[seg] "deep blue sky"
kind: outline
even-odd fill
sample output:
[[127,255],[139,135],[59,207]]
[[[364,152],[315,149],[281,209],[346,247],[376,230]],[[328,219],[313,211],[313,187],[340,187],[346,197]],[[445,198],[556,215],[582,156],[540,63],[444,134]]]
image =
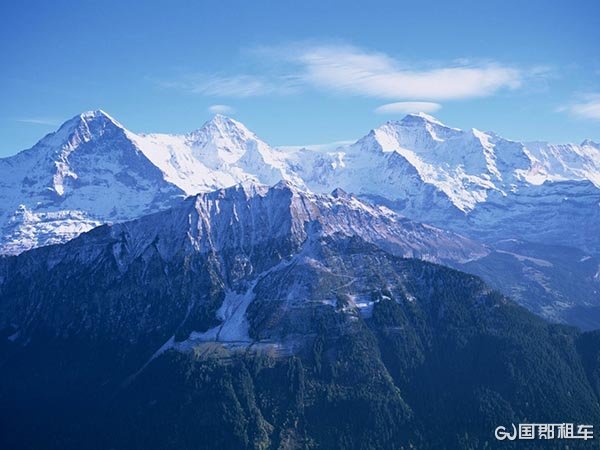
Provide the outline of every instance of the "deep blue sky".
[[415,104],[383,108],[388,114],[374,112],[381,105],[399,102],[428,102],[431,113],[451,126],[492,130],[509,138],[563,142],[600,138],[600,1],[463,1],[441,2],[255,1],[199,2],[157,1],[79,1],[3,1],[0,8],[0,155],[8,155],[28,147],[69,117],[86,110],[102,108],[135,132],[186,132],[197,128],[211,116],[210,105],[228,105],[232,115],[273,145],[310,144],[357,138],[388,119],[399,118]]

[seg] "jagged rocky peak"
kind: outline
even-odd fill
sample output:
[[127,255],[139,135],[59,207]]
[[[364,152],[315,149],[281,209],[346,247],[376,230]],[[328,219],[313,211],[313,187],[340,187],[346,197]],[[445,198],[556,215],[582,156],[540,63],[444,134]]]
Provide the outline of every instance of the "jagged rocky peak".
[[118,126],[122,126],[115,119],[106,112],[101,109],[92,110],[86,111],[82,113],[78,116],[81,120],[88,123],[95,122],[111,122]]
[[303,192],[291,182],[283,180],[272,186],[258,183],[251,180],[247,180],[233,186],[206,193],[201,193],[194,196],[196,209],[200,215],[206,217],[208,221],[217,216],[226,216],[230,224],[242,220],[250,214],[253,218],[246,224],[249,228],[255,228],[259,233],[263,232],[256,221],[266,219],[276,226],[282,221],[283,215],[295,215],[293,203],[293,199],[299,199],[307,203],[314,201],[314,195]]
[[352,196],[342,189],[340,188],[336,188],[331,192],[332,197],[342,199],[350,199]]
[[113,226],[113,235],[120,235],[123,229],[136,243],[129,247],[141,250],[151,245],[158,245],[165,260],[177,251],[177,242],[191,244],[189,248],[204,251],[219,251],[226,248],[249,252],[253,246],[260,245],[282,238],[289,244],[296,247],[306,240],[313,231],[320,235],[335,235],[358,236],[369,242],[378,242],[403,256],[417,256],[436,261],[448,259],[466,260],[486,254],[486,249],[460,236],[410,221],[384,207],[368,205],[338,189],[332,194],[316,194],[302,190],[289,181],[282,181],[271,187],[247,182],[212,192],[193,196],[179,207],[126,224]]
[[58,131],[59,132],[64,129],[69,129],[73,131],[78,131],[87,132],[90,137],[97,137],[101,135],[108,129],[119,129],[124,130],[124,128],[118,121],[102,110],[98,109],[99,110],[86,111],[74,117],[65,123]]
[[223,188],[207,193],[200,193],[194,196],[196,202],[209,201],[247,201],[256,196],[264,196],[269,192],[269,187],[249,179],[236,184],[232,186]]
[[75,116],[61,125],[61,127],[55,132],[51,133],[42,139],[39,144],[50,147],[60,147],[64,146],[71,147],[100,138],[107,133],[114,134],[114,133],[125,132],[125,128],[117,121],[101,109],[84,112]]
[[286,192],[289,196],[300,195],[304,194],[300,188],[290,181],[285,180],[281,180],[272,186],[249,179],[248,179],[233,185],[205,193],[199,193],[193,196],[197,199],[207,198],[213,200],[233,199],[240,200],[249,200],[255,197],[264,197],[275,192]]

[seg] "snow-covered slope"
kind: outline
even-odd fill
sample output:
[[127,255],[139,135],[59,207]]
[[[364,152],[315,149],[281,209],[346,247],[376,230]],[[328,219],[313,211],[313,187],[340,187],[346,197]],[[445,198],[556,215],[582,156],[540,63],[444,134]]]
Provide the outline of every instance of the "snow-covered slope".
[[[467,262],[486,256],[489,252],[484,246],[454,233],[412,221],[382,206],[370,205],[338,189],[331,194],[316,194],[300,190],[290,182],[281,181],[272,187],[249,182],[191,197],[177,207],[132,221],[111,226],[111,235],[115,240],[124,235],[126,259],[120,259],[121,250],[114,252],[120,265],[126,265],[143,254],[151,246],[155,246],[166,262],[181,251],[220,252],[235,250],[241,255],[253,252],[256,248],[271,242],[287,243],[296,248],[312,235],[327,236],[356,236],[405,257],[413,257],[440,262],[446,261]],[[277,250],[281,257],[284,245]]]
[[29,248],[64,241],[103,222],[127,220],[169,206],[172,199],[185,195],[181,189],[165,180],[162,173],[139,149],[130,139],[127,131],[117,122],[101,110],[81,114],[66,122],[54,133],[47,135],[33,147],[14,156],[0,160],[0,230],[0,252],[5,253],[18,253]]
[[494,134],[473,129],[465,131],[449,127],[427,114],[412,114],[399,121],[389,121],[353,144],[342,146],[333,151],[272,148],[238,121],[218,115],[197,130],[184,135],[137,134],[127,130],[101,110],[82,114],[68,121],[55,133],[48,135],[32,148],[0,161],[0,253],[18,253],[29,248],[67,240],[101,223],[123,221],[166,208],[179,198],[247,182],[272,185],[283,179],[309,192],[328,193],[339,187],[360,197],[383,204],[411,218],[489,241],[512,238],[563,244],[578,247],[596,254],[600,253],[600,236],[594,232],[600,224],[600,146],[590,140],[575,146],[510,141]]
[[[506,196],[525,186],[539,186],[546,182],[556,182],[568,180],[589,181],[600,189],[600,146],[588,140],[581,145],[554,145],[546,143],[525,143],[508,140],[491,133],[487,133],[474,129],[466,131],[449,127],[427,114],[408,114],[403,120],[387,122],[350,146],[342,147],[321,157],[328,158],[327,171],[321,171],[319,179],[311,179],[311,175],[315,173],[310,166],[305,167],[305,177],[311,180],[311,187],[326,184],[333,186],[344,184],[352,187],[352,192],[402,198],[407,190],[407,178],[395,176],[399,166],[406,165],[419,181],[429,185],[445,195],[456,208],[467,213],[486,201],[492,191]],[[408,191],[414,193],[414,188],[408,187]]]
[[217,115],[199,129],[185,135],[152,134],[138,135],[129,132],[128,136],[141,150],[165,175],[165,179],[178,186],[190,195],[201,192],[205,192],[247,181],[272,185],[283,179],[291,181],[300,186],[304,183],[294,172],[288,169],[285,153],[274,150],[239,122],[221,115]]
[[600,237],[590,229],[600,227],[600,145],[588,140],[579,145],[554,145],[546,143],[526,143],[513,141],[474,129],[465,131],[449,127],[425,114],[412,114],[399,121],[391,121],[372,131],[354,144],[324,154],[307,151],[297,159],[305,162],[299,171],[309,188],[320,192],[338,187],[385,204],[411,218],[460,231],[484,239],[514,238],[576,246],[595,252],[600,252]]

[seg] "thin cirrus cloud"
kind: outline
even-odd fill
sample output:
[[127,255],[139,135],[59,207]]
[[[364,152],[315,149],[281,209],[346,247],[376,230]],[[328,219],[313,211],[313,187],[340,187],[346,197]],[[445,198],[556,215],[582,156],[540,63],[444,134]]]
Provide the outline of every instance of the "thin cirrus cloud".
[[54,126],[59,124],[60,123],[56,120],[44,118],[17,118],[16,122],[28,124],[41,125],[50,125]]
[[429,113],[433,113],[441,109],[442,105],[434,102],[396,102],[385,104],[376,108],[375,112],[379,114],[405,114],[421,112]]
[[235,109],[232,107],[228,105],[222,104],[215,104],[208,107],[208,109],[209,113],[214,114],[231,114],[235,113]]
[[600,93],[593,93],[582,96],[579,101],[566,106],[559,107],[557,111],[566,112],[576,117],[585,119],[600,120]]
[[269,95],[278,95],[291,93],[296,89],[290,83],[286,83],[284,79],[276,79],[265,76],[242,74],[229,75],[215,74],[210,75],[206,74],[198,73],[185,76],[175,81],[163,81],[158,83],[163,87],[170,88],[174,88],[211,97],[244,98]]
[[237,98],[298,93],[310,88],[326,92],[374,98],[393,101],[418,98],[432,102],[446,100],[464,99],[489,96],[502,89],[515,89],[521,86],[524,76],[523,70],[493,62],[474,63],[464,60],[451,64],[425,68],[418,65],[408,65],[383,53],[365,50],[358,47],[342,45],[319,45],[296,44],[280,47],[262,47],[253,49],[247,53],[260,63],[255,65],[264,69],[240,74],[194,74],[178,80],[161,84],[165,86],[181,88],[193,93],[216,97],[230,97]]

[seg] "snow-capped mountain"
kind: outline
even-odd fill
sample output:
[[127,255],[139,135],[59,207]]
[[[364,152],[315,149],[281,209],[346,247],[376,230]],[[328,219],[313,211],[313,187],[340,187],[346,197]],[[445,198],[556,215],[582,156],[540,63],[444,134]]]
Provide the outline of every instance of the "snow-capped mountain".
[[372,201],[384,204],[408,217],[490,242],[510,238],[574,246],[596,254],[600,251],[600,236],[595,231],[600,224],[600,144],[585,140],[581,145],[516,142],[474,129],[465,131],[449,127],[427,114],[411,114],[399,121],[391,121],[372,131],[355,143],[326,152],[307,149],[279,150],[271,147],[240,123],[219,114],[196,130],[184,135],[135,134],[101,111],[93,111],[75,117],[30,149],[0,161],[0,198],[5,206],[0,214],[0,252],[18,253],[29,248],[67,240],[101,223],[121,221],[166,208],[182,196],[210,191],[248,181],[271,185],[284,179],[305,190],[326,193],[338,187]]
[[248,181],[271,185],[280,180],[288,181],[304,190],[326,193],[338,188],[389,207],[411,218],[490,242],[510,238],[574,246],[596,254],[600,253],[600,235],[594,231],[600,224],[600,145],[589,140],[579,145],[559,145],[517,142],[474,129],[465,131],[449,127],[427,114],[412,114],[399,121],[391,121],[372,131],[355,143],[330,152],[307,149],[279,150],[271,147],[237,121],[218,115],[197,130],[184,135],[137,134],[127,130],[103,111],[94,111],[75,117],[30,149],[0,161],[0,198],[5,206],[0,214],[0,252],[18,253],[29,248],[67,240],[100,223],[123,221],[166,208],[182,196],[206,192]]
[[3,206],[0,212],[0,253],[13,254],[35,247],[66,241],[102,223],[123,221],[166,208],[179,198],[200,192],[205,192],[247,181],[273,184],[284,178],[302,186],[302,180],[286,169],[285,155],[272,149],[240,123],[222,116],[216,116],[200,129],[183,136],[165,135],[139,135],[129,131],[103,111],[90,111],[75,117],[61,126],[58,131],[45,137],[30,149],[8,158],[0,159],[0,200]]
[[207,122],[199,129],[185,135],[152,134],[139,135],[129,132],[128,136],[138,147],[163,173],[166,180],[181,188],[190,195],[230,186],[247,181],[272,185],[281,180],[293,181],[297,186],[303,186],[303,181],[293,171],[289,170],[286,154],[272,148],[239,122],[221,115],[215,115],[212,120]]
[[546,143],[526,143],[513,141],[474,129],[466,131],[446,126],[431,116],[422,113],[408,115],[402,120],[388,122],[353,144],[325,154],[316,154],[313,159],[303,155],[300,159],[309,163],[302,166],[301,174],[307,185],[313,190],[327,190],[338,186],[350,192],[382,202],[412,218],[450,228],[488,240],[515,238],[537,241],[544,240],[571,246],[578,246],[596,252],[600,251],[600,238],[588,228],[600,226],[600,145],[586,140],[580,145],[554,145]]
[[165,180],[163,174],[140,150],[131,140],[128,132],[116,121],[102,111],[84,113],[66,122],[54,133],[47,135],[33,147],[14,156],[0,160],[0,227],[2,231],[0,246],[2,253],[18,253],[29,248],[64,241],[105,222],[126,220],[167,207],[172,199],[186,195],[181,189]]
[[[508,140],[494,134],[473,129],[466,131],[449,127],[427,114],[409,114],[402,121],[391,121],[372,131],[356,143],[344,149],[344,157],[365,158],[360,167],[368,165],[369,159],[374,159],[375,164],[381,164],[381,158],[390,153],[400,156],[413,167],[421,180],[445,194],[455,207],[466,213],[474,210],[479,203],[485,203],[492,192],[507,196],[525,186],[538,186],[547,182],[574,181],[590,181],[600,189],[600,146],[588,140],[580,145],[554,145],[540,142],[525,143]],[[363,192],[378,195],[383,191],[369,188],[367,184],[355,180],[357,189]],[[386,182],[400,182],[391,177]]]

